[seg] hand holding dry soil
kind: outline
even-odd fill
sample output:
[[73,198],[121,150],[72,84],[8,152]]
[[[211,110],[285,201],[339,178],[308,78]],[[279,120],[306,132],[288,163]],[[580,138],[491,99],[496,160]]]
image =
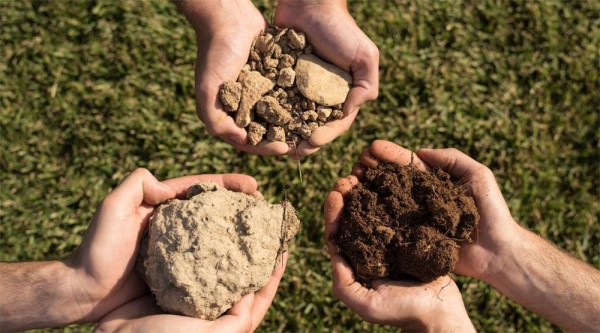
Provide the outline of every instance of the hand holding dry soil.
[[173,200],[157,207],[150,221],[148,234],[142,242],[137,268],[156,297],[157,304],[167,312],[186,315],[212,321],[222,314],[243,296],[259,289],[267,284],[276,265],[283,264],[281,255],[287,248],[287,244],[297,233],[299,226],[293,207],[288,202],[278,205],[270,205],[264,200],[245,194],[226,190],[211,181],[192,186],[188,191],[188,200]]
[[[331,236],[331,240],[352,266],[357,280],[364,284],[383,277],[398,280],[409,276],[427,283],[454,270],[458,258],[458,252],[461,243],[473,241],[471,237],[479,222],[479,215],[472,198],[466,195],[464,187],[458,186],[450,180],[450,176],[439,168],[431,172],[422,171],[415,164],[405,165],[394,163],[382,163],[363,153],[361,160],[363,168],[357,168],[361,181],[345,191],[344,202],[344,210],[341,216],[339,229]],[[392,160],[401,156],[386,156]]]
[[313,47],[306,42],[305,34],[291,29],[282,29],[271,27],[254,40],[247,63],[236,81],[225,82],[219,93],[219,97],[226,111],[231,112],[237,126],[248,130],[249,143],[256,146],[264,140],[275,142],[284,142],[297,146],[303,140],[308,140],[313,131],[327,122],[343,118],[342,106],[352,85],[352,78],[350,74],[312,54]]

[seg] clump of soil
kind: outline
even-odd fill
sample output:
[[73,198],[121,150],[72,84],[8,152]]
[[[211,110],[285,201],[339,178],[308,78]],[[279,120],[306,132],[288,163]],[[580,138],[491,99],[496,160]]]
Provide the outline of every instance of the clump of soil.
[[332,241],[353,268],[356,279],[364,285],[373,280],[383,278],[398,280],[412,277],[424,282],[429,282],[452,271],[458,259],[458,254],[461,242],[472,242],[471,233],[478,227],[479,215],[473,199],[464,193],[464,189],[454,183],[448,174],[440,169],[428,173],[409,166],[385,163],[366,171],[364,182],[358,184],[344,196],[344,208],[337,233],[331,236]]
[[262,288],[269,280],[275,265],[280,265],[281,255],[287,248],[287,244],[299,231],[299,223],[295,211],[289,202],[273,205],[249,195],[224,189],[214,182],[204,182],[189,188],[187,200],[172,200],[157,207],[150,221],[148,233],[143,239],[136,269],[145,280],[156,297],[157,304],[166,312],[185,315],[213,321],[227,310],[244,295]]
[[237,80],[225,82],[219,93],[219,97],[226,111],[230,112],[238,127],[247,129],[249,141],[254,146],[263,140],[293,143],[308,139],[314,130],[329,121],[343,118],[341,109],[352,84],[352,76],[347,72],[331,64],[325,62],[312,53],[313,47],[306,40],[304,33],[289,29],[282,29],[275,27],[270,27],[253,41],[247,64],[243,68]]

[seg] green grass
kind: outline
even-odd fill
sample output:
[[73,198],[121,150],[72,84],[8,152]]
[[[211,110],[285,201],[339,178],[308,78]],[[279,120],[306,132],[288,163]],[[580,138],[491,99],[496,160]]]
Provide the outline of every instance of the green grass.
[[[591,1],[358,1],[350,3],[351,12],[358,24],[380,49],[380,98],[364,106],[350,131],[302,162],[304,181],[301,185],[296,164],[287,158],[254,156],[237,152],[219,139],[211,137],[195,116],[193,86],[195,43],[192,29],[168,1],[4,1],[0,2],[0,242],[0,260],[39,260],[60,258],[71,252],[80,242],[99,201],[135,167],[146,167],[160,179],[200,173],[247,173],[257,178],[261,192],[272,201],[282,201],[284,189],[297,209],[303,224],[278,295],[260,329],[265,332],[396,331],[392,328],[365,323],[334,298],[331,291],[331,271],[323,242],[322,202],[336,179],[349,173],[361,150],[376,138],[391,140],[408,147],[456,147],[492,168],[515,219],[576,256],[600,268],[599,190],[600,186],[599,80],[600,2]],[[462,277],[457,280],[476,329],[489,332],[552,331],[559,329],[514,303],[484,283]],[[254,1],[268,17],[272,16],[274,0]],[[88,330],[90,325],[70,326],[73,331]]]

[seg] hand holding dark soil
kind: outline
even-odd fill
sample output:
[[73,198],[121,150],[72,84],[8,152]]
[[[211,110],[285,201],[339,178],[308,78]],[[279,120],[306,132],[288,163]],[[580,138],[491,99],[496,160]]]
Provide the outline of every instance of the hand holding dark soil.
[[325,219],[325,236],[333,268],[333,288],[335,296],[346,304],[367,322],[397,326],[406,331],[474,331],[465,309],[461,294],[453,280],[449,276],[445,276],[428,283],[421,283],[414,281],[393,281],[386,279],[372,281],[371,288],[367,288],[356,280],[352,268],[338,252],[336,246],[329,240],[332,234],[337,233],[340,217],[344,208],[344,201],[343,196],[354,186],[359,182],[355,176],[339,179],[326,199],[324,207]]
[[[518,225],[513,219],[490,169],[455,149],[420,149],[414,156],[414,165],[422,170],[430,170],[434,167],[438,167],[447,172],[455,179],[461,179],[467,194],[473,197],[480,216],[480,220],[477,233],[473,236],[474,242],[469,244],[462,244],[454,272],[458,274],[466,275],[487,281],[494,276],[495,271],[500,270],[503,264],[500,258],[503,251],[507,251],[505,244],[510,244],[513,238],[517,233]],[[364,168],[374,168],[381,163],[394,163],[402,165],[410,164],[411,152],[391,142],[382,140],[376,140],[361,153],[360,160],[353,168],[353,174],[359,178],[364,177]]]
[[[400,280],[412,277],[424,282],[429,282],[454,270],[458,257],[460,244],[472,242],[472,236],[477,229],[479,218],[473,199],[467,195],[461,185],[451,180],[449,175],[439,168],[429,171],[420,170],[412,163],[406,165],[395,163],[378,163],[377,166],[363,168],[360,181],[344,197],[345,208],[340,221],[340,229],[331,239],[353,268],[358,281],[367,284],[371,281],[382,278]],[[410,162],[414,162],[412,153]]]

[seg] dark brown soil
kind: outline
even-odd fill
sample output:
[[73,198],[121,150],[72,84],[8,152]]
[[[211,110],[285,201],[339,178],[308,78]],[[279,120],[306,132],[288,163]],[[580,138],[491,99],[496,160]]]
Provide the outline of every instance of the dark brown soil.
[[464,188],[456,185],[444,171],[437,169],[432,172],[424,172],[412,167],[386,163],[366,171],[364,182],[358,184],[344,196],[344,208],[337,233],[330,238],[352,267],[357,280],[365,285],[374,279],[386,278],[397,280],[413,277],[424,282],[429,282],[452,271],[458,259],[458,251],[462,242],[472,242],[471,233],[477,228],[479,216],[473,199],[465,194]]

